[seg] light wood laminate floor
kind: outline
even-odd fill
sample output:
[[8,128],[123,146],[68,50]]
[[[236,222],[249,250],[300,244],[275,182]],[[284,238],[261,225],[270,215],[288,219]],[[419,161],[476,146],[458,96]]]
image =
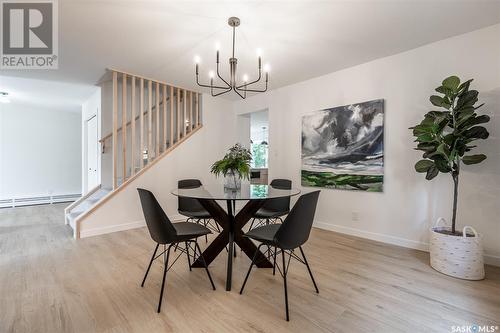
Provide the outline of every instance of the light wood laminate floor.
[[[144,288],[139,285],[154,246],[145,228],[115,233],[76,241],[71,238],[71,229],[63,224],[63,204],[0,210],[0,332],[278,332],[450,332],[453,325],[500,325],[500,267],[486,267],[487,279],[478,282],[464,281],[442,275],[428,266],[428,253],[383,244],[318,229],[314,229],[305,249],[320,290],[320,295],[315,293],[305,267],[295,261],[290,265],[289,276],[290,323],[285,321],[282,279],[279,275],[273,276],[271,269],[253,269],[243,296],[238,293],[250,260],[241,254],[234,262],[233,291],[224,291],[226,257],[218,257],[210,267],[217,289],[213,292],[203,269],[188,270],[185,258],[181,258],[168,273],[162,313],[156,313],[162,270],[160,260],[154,264]],[[204,240],[199,245],[206,246]]]

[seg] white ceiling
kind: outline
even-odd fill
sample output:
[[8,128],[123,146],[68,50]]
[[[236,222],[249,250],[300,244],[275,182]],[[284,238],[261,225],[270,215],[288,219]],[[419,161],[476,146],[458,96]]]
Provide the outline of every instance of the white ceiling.
[[[0,78],[0,92],[8,92],[8,98],[13,105],[30,105],[55,111],[61,111],[80,112],[82,103],[98,88],[92,85],[75,84],[51,81],[6,76],[2,75]],[[0,108],[4,105],[0,103]]]
[[215,41],[221,42],[221,63],[226,69],[231,39],[231,31],[227,24],[228,16],[239,16],[242,22],[237,30],[236,47],[240,78],[246,72],[251,78],[256,71],[256,48],[262,48],[264,62],[271,65],[270,88],[276,88],[414,48],[422,45],[500,22],[500,1],[402,0],[380,1],[376,0],[328,1],[208,1],[116,0],[59,0],[60,32],[59,70],[47,71],[5,71],[1,74],[88,84],[95,84],[104,73],[106,67],[110,67],[170,82],[183,87],[195,89],[193,57],[198,54],[202,59],[201,78],[207,79],[208,69],[215,69]]

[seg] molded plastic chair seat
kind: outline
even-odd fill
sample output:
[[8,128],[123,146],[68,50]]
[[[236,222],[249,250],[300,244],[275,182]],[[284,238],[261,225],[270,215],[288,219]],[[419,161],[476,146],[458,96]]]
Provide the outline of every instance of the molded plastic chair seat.
[[260,208],[254,215],[255,218],[265,219],[268,218],[275,218],[283,216],[288,214],[289,211],[279,211],[267,208]]
[[189,211],[179,210],[178,212],[182,215],[186,216],[190,218],[199,219],[210,219],[211,217],[210,213],[208,211],[204,210],[199,210]]
[[[261,242],[256,250],[239,294],[242,294],[247,281],[253,266],[256,262],[257,256],[262,246],[267,246],[270,256],[271,248],[275,248],[272,254],[274,260],[273,269],[273,276],[277,267],[284,280],[285,308],[286,320],[289,320],[287,277],[289,265],[292,258],[304,264],[307,268],[316,292],[319,293],[319,291],[303,250],[302,245],[308,240],[311,230],[313,222],[320,191],[316,191],[301,195],[290,212],[281,224],[270,224],[252,229],[243,236]],[[281,269],[276,264],[276,257],[278,253],[281,253],[282,260]],[[294,252],[297,248],[300,250],[301,258]],[[285,254],[288,254],[288,264],[285,258]]]
[[269,224],[271,225],[267,225],[255,228],[246,233],[244,236],[261,242],[266,244],[267,245],[275,245],[274,239],[276,234],[276,233],[281,226],[280,224]]
[[177,241],[183,241],[186,239],[190,239],[206,235],[211,233],[210,229],[202,225],[188,222],[181,222],[179,223],[172,223],[175,229],[177,234]]

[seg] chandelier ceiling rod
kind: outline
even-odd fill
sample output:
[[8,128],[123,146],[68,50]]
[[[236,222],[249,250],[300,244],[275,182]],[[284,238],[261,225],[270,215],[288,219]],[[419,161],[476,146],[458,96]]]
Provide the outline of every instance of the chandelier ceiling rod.
[[233,89],[241,98],[245,99],[247,95],[247,92],[253,92],[257,93],[262,92],[266,92],[268,87],[268,82],[269,76],[268,71],[266,68],[265,83],[265,89],[260,89],[250,88],[248,87],[260,81],[262,77],[262,63],[260,54],[258,57],[258,77],[256,80],[249,82],[246,74],[243,79],[243,83],[238,86],[236,77],[237,69],[237,59],[235,56],[235,28],[240,25],[240,19],[236,17],[229,17],[228,22],[229,26],[231,26],[233,31],[232,38],[232,56],[229,60],[230,70],[230,77],[228,82],[220,75],[219,68],[219,49],[217,49],[216,56],[216,72],[217,76],[226,86],[218,85],[214,85],[214,74],[212,70],[209,74],[210,78],[210,84],[203,84],[199,82],[199,63],[200,59],[197,57],[195,58],[196,66],[196,82],[199,86],[209,88],[212,96],[218,96],[229,92]]

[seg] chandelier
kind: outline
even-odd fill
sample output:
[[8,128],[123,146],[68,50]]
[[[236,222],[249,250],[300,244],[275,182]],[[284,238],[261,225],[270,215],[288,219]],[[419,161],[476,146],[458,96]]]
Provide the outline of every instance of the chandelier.
[[[199,86],[209,88],[212,96],[218,96],[233,91],[237,93],[241,98],[245,99],[247,95],[247,92],[258,93],[267,91],[269,75],[269,69],[267,65],[264,69],[265,71],[265,89],[259,89],[251,87],[252,86],[260,81],[262,77],[262,62],[260,54],[258,54],[258,77],[256,80],[248,82],[248,76],[244,74],[242,82],[238,83],[236,78],[237,66],[237,59],[235,56],[235,28],[240,25],[240,19],[236,17],[230,17],[228,21],[229,26],[233,29],[232,37],[232,56],[229,60],[230,70],[230,75],[229,82],[222,77],[219,72],[219,48],[217,45],[216,58],[216,73],[212,71],[209,72],[210,84],[203,84],[199,82],[199,67],[200,57],[195,57],[196,69],[196,82]],[[214,78],[215,74],[222,81],[221,85],[214,85]]]

